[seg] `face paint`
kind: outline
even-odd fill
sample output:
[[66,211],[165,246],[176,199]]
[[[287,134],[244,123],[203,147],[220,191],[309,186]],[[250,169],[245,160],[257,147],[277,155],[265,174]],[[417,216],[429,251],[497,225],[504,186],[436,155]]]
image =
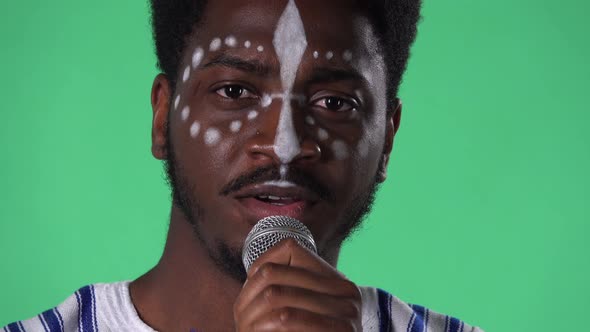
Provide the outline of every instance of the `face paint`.
[[236,121],[232,121],[230,124],[230,128],[231,132],[235,133],[239,131],[241,129],[242,123],[241,121],[237,120]]
[[350,62],[352,59],[353,54],[352,53],[350,50],[346,50],[343,54],[342,56],[345,61]]
[[[317,221],[320,235],[327,219],[335,225],[339,223],[349,225],[356,215],[360,219],[360,209],[354,209],[347,213],[334,212],[332,207],[347,206],[343,203],[354,203],[364,197],[359,188],[369,180],[360,169],[372,170],[378,161],[359,157],[368,154],[376,157],[379,153],[377,144],[364,144],[372,141],[364,138],[377,136],[373,132],[378,133],[381,128],[373,129],[373,121],[377,121],[380,128],[384,125],[381,117],[376,120],[372,112],[353,119],[341,114],[336,117],[332,117],[329,110],[321,109],[307,97],[307,93],[317,95],[316,90],[324,90],[323,97],[342,88],[348,96],[352,87],[363,86],[363,93],[372,103],[361,103],[361,105],[372,105],[371,110],[376,106],[372,101],[375,92],[360,80],[353,84],[339,85],[334,89],[329,85],[319,84],[310,89],[305,84],[297,85],[305,95],[293,95],[293,85],[298,69],[302,69],[301,83],[306,83],[307,74],[313,75],[319,66],[326,65],[337,69],[346,61],[351,61],[346,67],[355,67],[369,53],[363,45],[358,45],[355,30],[351,30],[351,20],[337,20],[333,23],[342,24],[342,29],[334,29],[332,24],[327,27],[325,38],[321,29],[314,30],[314,41],[316,36],[319,43],[308,50],[303,23],[293,24],[296,19],[286,19],[290,15],[301,20],[294,0],[283,1],[283,12],[274,6],[272,16],[274,21],[281,17],[276,26],[266,21],[246,20],[245,32],[252,31],[256,35],[266,35],[265,39],[261,40],[253,36],[242,35],[240,21],[237,21],[236,29],[231,30],[237,38],[233,42],[224,21],[220,26],[213,25],[214,36],[222,37],[201,41],[202,55],[197,53],[197,49],[189,49],[184,60],[184,65],[190,64],[196,71],[189,74],[191,84],[188,90],[177,89],[181,94],[175,96],[176,113],[186,105],[200,105],[199,109],[194,108],[190,110],[185,123],[180,123],[185,139],[180,139],[178,158],[186,165],[186,181],[187,192],[184,196],[192,199],[178,200],[192,203],[196,203],[195,197],[199,197],[203,194],[210,196],[210,189],[215,189],[220,180],[227,180],[227,175],[246,168],[242,158],[250,158],[243,153],[247,145],[260,143],[261,139],[257,129],[270,131],[275,130],[277,136],[267,138],[265,144],[274,144],[269,139],[274,139],[275,162],[279,164],[279,174],[269,172],[267,179],[276,179],[266,185],[281,187],[289,187],[295,184],[285,180],[291,176],[299,185],[303,185],[304,179],[309,178],[310,189],[315,179],[312,173],[293,165],[292,174],[288,174],[290,163],[294,163],[299,154],[288,153],[288,147],[296,147],[298,152],[302,150],[301,142],[305,139],[306,144],[314,141],[310,148],[315,148],[321,158],[310,163],[315,171],[315,161],[319,165],[317,175],[326,178],[316,182],[335,189],[335,199],[321,199],[327,203],[309,214],[310,225]],[[200,94],[202,89],[210,87],[209,80],[214,81],[233,78],[233,72],[222,77],[213,72],[209,75],[204,74],[204,84],[197,84],[196,79],[201,79],[200,66],[214,54],[209,52],[228,48],[230,54],[236,51],[239,46],[244,48],[235,52],[237,57],[244,54],[244,60],[268,64],[270,68],[279,67],[281,83],[277,82],[276,71],[252,82],[257,99],[252,99],[246,103],[239,103],[235,105],[258,104],[250,108],[233,108],[202,98],[210,95],[210,89]],[[185,207],[184,212],[196,226],[198,220],[208,241],[202,243],[213,243],[218,240],[224,243],[235,243],[235,230],[227,220],[233,221],[237,214],[223,204],[209,204],[213,202],[226,203],[226,198],[206,198],[206,213],[197,216],[197,212],[189,213]],[[373,82],[382,68],[372,68],[364,63],[362,67],[368,71],[356,70]],[[355,39],[349,38],[355,43],[350,43],[348,38],[329,38],[333,36],[343,35],[343,31],[349,31],[351,36],[355,33]],[[214,113],[201,112],[201,104],[205,110],[227,109],[235,112]],[[299,47],[306,56],[305,68],[299,68],[302,57],[297,55]],[[289,37],[281,36],[280,29],[285,26],[291,26]],[[277,57],[269,47],[270,31],[275,30],[272,42]],[[251,110],[256,110],[258,114],[255,121],[249,122]],[[289,71],[293,71],[293,79],[287,79],[285,75]],[[272,104],[273,99],[281,99],[281,106]],[[194,158],[195,148],[191,145],[196,145],[198,155],[203,158]],[[180,66],[177,71],[180,79],[184,68]],[[303,44],[298,42],[297,34],[303,37]],[[281,110],[279,114],[269,114],[271,105],[273,112]],[[305,104],[302,108],[297,108],[297,102]],[[214,248],[210,245],[207,250],[214,253]],[[312,32],[310,23],[307,30],[311,36]],[[333,163],[325,158],[337,160],[341,160]],[[301,133],[295,130],[301,124]],[[222,17],[230,18],[221,11]],[[352,51],[347,51],[346,47],[354,51],[354,60]],[[273,121],[263,122],[267,117]],[[197,180],[204,180],[205,186]],[[269,54],[259,53],[267,50]],[[174,121],[181,120],[173,116]],[[329,163],[327,169],[322,166]],[[287,140],[278,139],[286,136]],[[196,209],[197,204],[190,204]],[[297,138],[297,134],[305,135]],[[192,138],[186,137],[187,132]],[[241,152],[240,158],[235,157]],[[276,86],[282,83],[282,88]],[[239,266],[239,253],[237,261]],[[239,15],[232,18],[245,16]],[[203,120],[199,123],[196,119]]]
[[280,166],[280,172],[279,170],[281,177],[281,179],[285,180],[288,170],[288,166],[284,164]]
[[182,121],[186,121],[188,119],[190,112],[190,108],[187,106],[186,106],[182,109],[181,113],[181,117]]
[[256,111],[250,111],[247,116],[248,120],[252,120],[256,118],[258,116],[258,112]]
[[221,45],[221,39],[219,38],[215,38],[211,41],[209,49],[211,51],[216,51],[220,49]]
[[230,35],[231,36],[226,37],[224,43],[225,41],[225,45],[227,45],[229,47],[236,47],[237,45],[237,40],[234,36]]
[[205,141],[206,145],[210,145],[208,146],[215,145],[220,140],[221,136],[221,134],[219,130],[215,128],[211,127],[206,130],[205,135]]
[[200,123],[196,121],[191,125],[190,129],[190,133],[191,137],[195,138],[198,134],[200,130]]
[[261,101],[261,105],[264,109],[265,108],[271,105],[272,101],[272,97],[270,95],[266,94],[265,93],[262,97]]
[[[280,73],[285,97],[290,97],[298,68],[302,57],[307,47],[307,42],[303,23],[298,10],[293,0],[289,0],[287,5],[279,20],[273,39],[273,43],[280,65]],[[287,164],[300,152],[300,148],[297,135],[296,135],[291,112],[290,98],[284,98],[283,100],[274,146],[275,153],[279,158],[283,164]]]
[[319,128],[318,131],[318,138],[322,141],[327,140],[329,138],[329,134],[328,133],[325,129],[321,128]]
[[183,82],[185,82],[189,79],[190,75],[190,66],[187,66],[184,71],[183,78]]
[[196,69],[202,60],[204,55],[204,50],[200,47],[199,47],[194,51],[192,59],[192,65],[193,69]]
[[177,95],[174,102],[174,108],[175,110],[179,108],[178,107],[180,100],[180,95]]
[[364,158],[368,157],[370,143],[366,136],[364,136],[359,142],[357,148],[362,158]]
[[342,141],[338,140],[334,140],[336,141],[332,142],[332,147],[331,145],[334,155],[334,157],[338,160],[343,160],[347,158],[349,154],[347,144]]
[[[288,164],[300,151],[299,140],[295,131],[292,116],[291,101],[297,101],[302,106],[306,105],[308,98],[304,95],[292,95],[292,89],[302,57],[307,47],[307,41],[304,26],[297,7],[294,0],[289,0],[279,20],[273,36],[273,43],[280,65],[280,72],[283,89],[283,93],[263,94],[259,104],[264,108],[269,107],[274,99],[281,99],[282,103],[273,149],[283,165]],[[379,73],[375,74],[374,60],[377,56],[377,68],[383,69],[383,63],[379,53],[369,47],[367,51],[371,56],[371,60],[361,59],[353,64],[366,78],[374,90],[385,91],[380,79]],[[238,43],[236,36],[230,35],[223,40],[217,37],[210,40],[209,51],[218,51],[224,43],[227,47],[236,47]],[[341,160],[349,157],[349,149],[344,141],[336,140],[331,145],[335,158]],[[216,144],[221,138],[221,132],[214,128],[208,128],[204,135],[205,143],[210,146]],[[197,47],[192,56],[192,66],[195,70],[200,64],[205,56],[204,48]],[[363,157],[367,155],[371,139],[363,137],[358,143],[356,148]],[[325,128],[317,128],[317,138],[321,141],[326,141],[331,137]],[[236,120],[229,123],[229,128],[232,133],[238,133],[243,125],[242,121]],[[196,137],[201,129],[200,125],[196,121],[190,128],[191,137]],[[351,50],[345,50],[341,55],[343,60],[349,62],[354,58]],[[182,120],[186,121],[191,113],[188,106],[182,109],[181,116]],[[247,113],[247,120],[255,120],[260,113],[253,110]],[[190,66],[186,66],[183,75],[183,82],[187,82],[190,77]],[[305,123],[312,126],[316,125],[316,120],[308,114],[305,118]],[[328,60],[334,59],[334,51],[327,51],[324,56]],[[181,96],[177,94],[174,104],[175,109],[178,108]],[[247,39],[242,46],[249,49],[253,43]],[[314,59],[319,59],[321,53],[316,50],[312,52]],[[363,37],[366,41],[371,37],[370,32],[365,31]],[[256,47],[258,52],[264,52],[264,47],[260,45]],[[286,169],[280,169],[286,173]]]
[[298,10],[293,0],[289,0],[287,5],[279,20],[278,25],[275,31],[273,39],[273,44],[278,57],[281,64],[280,69],[281,78],[285,92],[290,92],[295,80],[297,70],[304,52],[307,46],[307,42],[303,23]]

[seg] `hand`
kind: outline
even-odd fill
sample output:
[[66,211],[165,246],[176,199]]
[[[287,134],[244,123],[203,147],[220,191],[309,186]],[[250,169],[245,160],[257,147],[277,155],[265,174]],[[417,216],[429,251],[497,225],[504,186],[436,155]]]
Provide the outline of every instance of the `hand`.
[[256,260],[249,270],[247,280],[233,307],[236,332],[264,331],[362,331],[362,307],[360,291],[356,285],[347,279],[338,271],[314,253],[300,246],[292,239],[285,239],[270,249]]

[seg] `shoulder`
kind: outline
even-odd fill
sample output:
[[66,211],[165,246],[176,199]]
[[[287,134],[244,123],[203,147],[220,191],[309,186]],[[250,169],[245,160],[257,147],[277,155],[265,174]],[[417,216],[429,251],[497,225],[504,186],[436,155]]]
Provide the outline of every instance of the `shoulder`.
[[360,287],[363,304],[363,331],[387,332],[394,331],[423,332],[423,331],[436,332],[484,332],[480,328],[472,326],[456,318],[432,311],[420,305],[410,304],[404,302],[386,291],[377,288],[369,287]]
[[95,291],[93,285],[89,285],[81,288],[56,307],[49,309],[34,317],[26,320],[15,322],[4,327],[4,331],[9,332],[34,331],[75,331],[79,326],[94,326]]
[[[61,332],[78,331],[89,332],[108,331],[113,319],[125,327],[137,327],[136,324],[140,321],[130,301],[128,294],[128,281],[108,284],[95,284],[82,287],[56,307],[48,310],[32,318],[7,325],[1,332],[18,332],[41,331],[52,332],[57,331]],[[146,329],[133,329],[139,331],[146,331]]]

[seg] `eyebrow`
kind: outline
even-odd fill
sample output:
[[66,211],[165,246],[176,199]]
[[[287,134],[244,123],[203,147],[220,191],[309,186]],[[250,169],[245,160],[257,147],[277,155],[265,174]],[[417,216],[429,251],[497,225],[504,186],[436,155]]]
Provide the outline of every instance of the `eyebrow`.
[[353,81],[365,81],[364,76],[359,73],[355,70],[341,69],[322,67],[318,68],[314,68],[312,73],[309,79],[307,80],[308,84],[325,83],[350,80]]
[[[203,69],[220,66],[235,69],[263,77],[269,77],[274,71],[278,72],[278,69],[276,70],[272,67],[258,60],[248,60],[226,53],[221,53],[213,58],[201,67]],[[365,77],[357,71],[353,69],[343,69],[327,67],[319,67],[313,68],[311,76],[307,80],[307,84],[327,83],[341,81],[365,81]]]
[[213,67],[219,66],[224,67],[235,69],[256,75],[265,77],[270,75],[272,71],[273,71],[271,67],[257,60],[246,60],[236,56],[230,55],[226,53],[221,53],[202,66],[203,69]]

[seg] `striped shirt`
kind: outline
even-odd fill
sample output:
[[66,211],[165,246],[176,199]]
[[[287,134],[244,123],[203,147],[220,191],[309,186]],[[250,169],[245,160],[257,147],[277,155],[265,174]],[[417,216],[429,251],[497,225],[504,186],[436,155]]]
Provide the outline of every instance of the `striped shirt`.
[[[95,284],[83,287],[56,307],[46,311],[31,319],[15,322],[4,327],[1,332],[104,332],[111,331],[156,332],[140,319],[131,301],[128,287],[129,281],[113,283],[101,284]],[[434,312],[424,307],[405,303],[394,296],[380,289],[369,287],[360,287],[362,296],[362,319],[363,331],[368,332],[484,332],[479,328],[470,326],[455,318]],[[186,332],[200,331],[196,328]]]

